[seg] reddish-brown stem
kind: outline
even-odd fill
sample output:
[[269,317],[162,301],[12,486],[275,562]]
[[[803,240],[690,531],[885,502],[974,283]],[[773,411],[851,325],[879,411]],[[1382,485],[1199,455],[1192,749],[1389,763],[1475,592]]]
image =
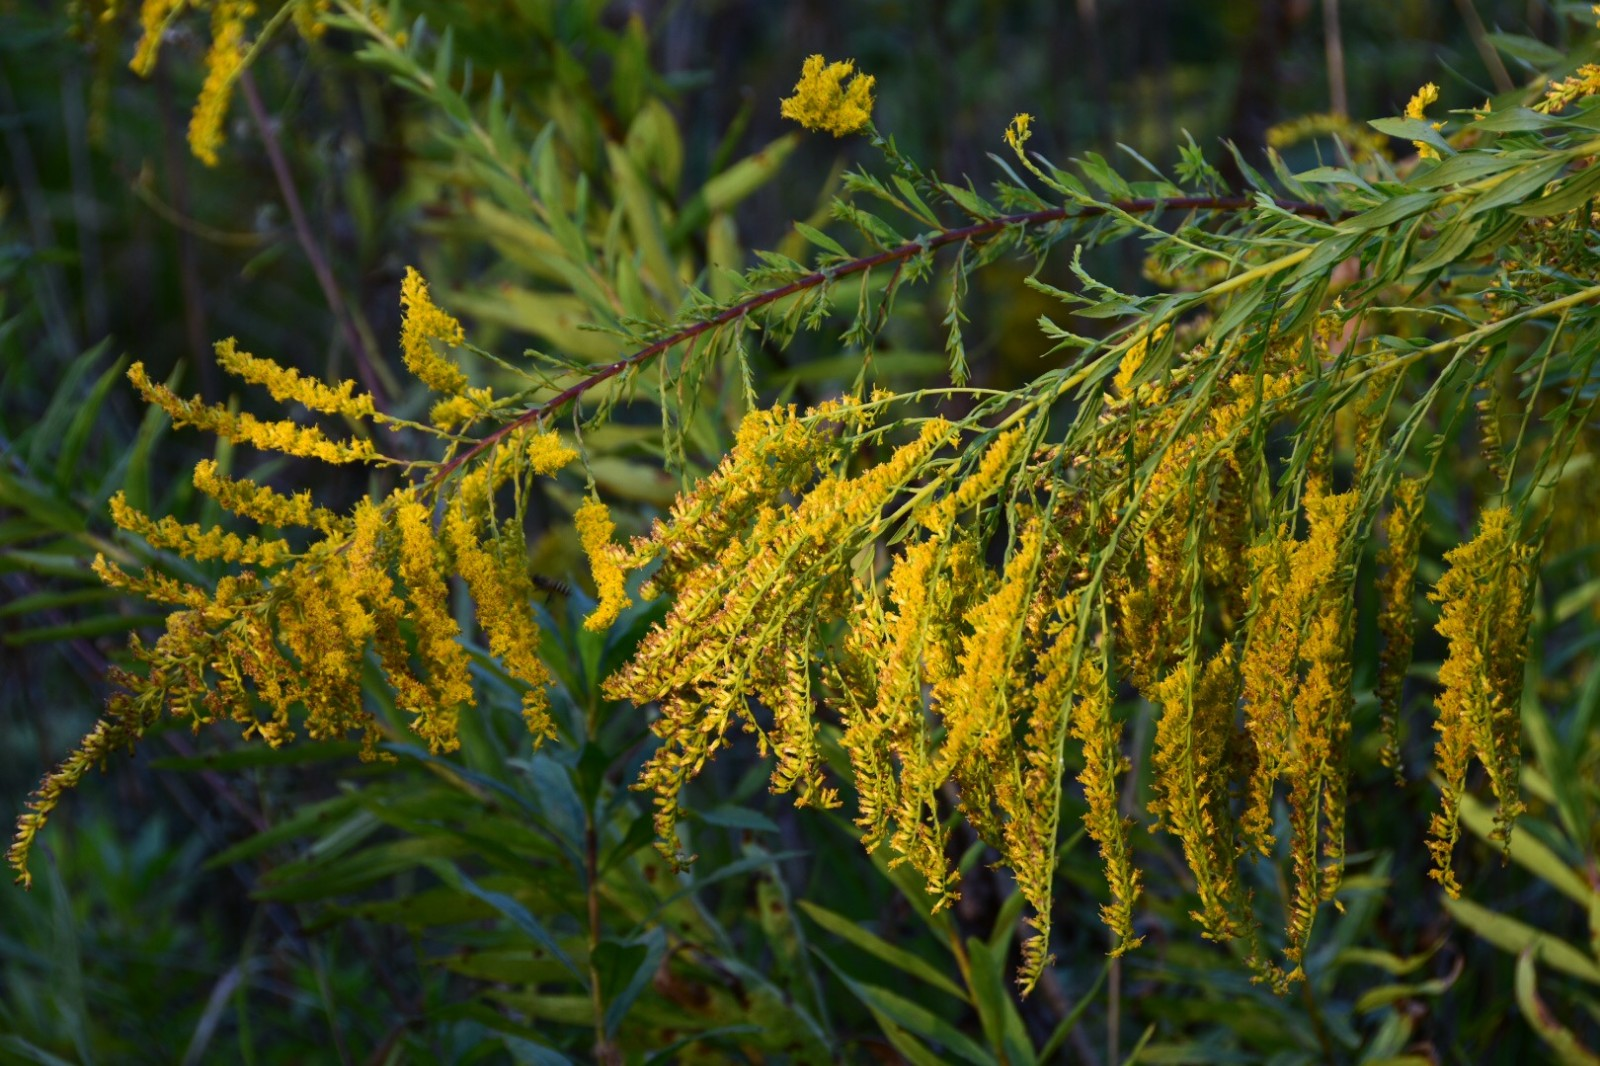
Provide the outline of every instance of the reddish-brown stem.
[[239,75],[239,87],[250,112],[291,220],[294,232],[328,304],[342,330],[364,388],[381,402],[384,394],[376,369],[377,359],[365,341],[329,264],[317,242],[297,191],[288,163],[250,72],[246,70]]
[[[712,316],[669,335],[621,359],[604,366],[474,443],[460,454],[440,465],[428,482],[429,489],[510,434],[542,420],[595,387],[630,368],[756,310],[822,284],[891,263],[901,264],[918,253],[993,234],[1009,227],[1034,225],[1101,215],[1114,211],[1131,214],[1176,210],[1243,210],[1258,202],[1252,197],[1197,196],[1167,199],[1143,198],[1120,201],[1105,205],[1067,206],[999,217],[922,237],[896,247],[814,272],[751,297]],[[1317,204],[1285,200],[1273,200],[1278,208],[1307,217],[1328,218],[1328,209]]]

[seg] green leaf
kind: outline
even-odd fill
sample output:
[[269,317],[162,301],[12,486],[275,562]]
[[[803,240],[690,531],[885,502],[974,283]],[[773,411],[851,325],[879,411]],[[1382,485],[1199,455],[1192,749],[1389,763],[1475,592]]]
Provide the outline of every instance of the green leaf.
[[27,442],[25,465],[33,469],[41,469],[45,464],[45,460],[60,441],[81,401],[80,386],[102,354],[107,342],[103,341],[80,354],[56,372],[53,391],[45,409],[37,414],[33,422],[21,437]]
[[1554,192],[1527,203],[1516,205],[1510,209],[1516,214],[1531,217],[1549,217],[1562,214],[1581,207],[1593,199],[1600,188],[1600,166],[1592,164],[1568,177]]
[[1111,970],[1112,960],[1107,959],[1100,969],[1094,982],[1057,1026],[1038,1053],[1038,1062],[1053,1062],[1056,1054],[1091,1005]]
[[1379,986],[1366,990],[1357,1000],[1354,1007],[1356,1013],[1366,1013],[1384,1008],[1405,999],[1438,996],[1449,990],[1461,973],[1462,965],[1460,959],[1450,973],[1440,977],[1417,983],[1401,983]]
[[586,822],[583,803],[574,784],[568,767],[548,754],[540,752],[525,760],[516,759],[508,760],[508,764],[522,770],[528,777],[545,824],[561,838],[574,854],[581,854],[584,844]]
[[[1031,1066],[1035,1061],[1033,1050],[1026,1028],[1017,1010],[1006,976],[1003,950],[997,950],[978,937],[970,937],[967,944],[972,973],[973,993],[983,1029],[991,1048],[1002,1053],[1002,1060],[1010,1066]],[[1021,894],[1016,892],[1012,898],[1021,898]]]
[[811,243],[824,250],[842,259],[849,259],[853,258],[847,249],[825,233],[801,221],[795,221],[793,225],[795,230]]
[[1478,150],[1460,153],[1414,174],[1409,181],[1410,186],[1417,189],[1433,189],[1455,184],[1468,183],[1517,166],[1525,161],[1514,154]]
[[608,1036],[614,1036],[636,1000],[658,970],[667,947],[666,931],[658,925],[638,940],[627,942],[604,940],[596,947],[591,960],[599,979],[602,1001],[605,1005],[604,1028]]
[[61,441],[54,472],[56,484],[71,485],[82,454],[92,432],[102,426],[101,414],[106,399],[111,389],[121,378],[129,360],[125,356],[118,359],[101,374],[79,406]]
[[1600,966],[1584,952],[1568,943],[1545,932],[1465,899],[1452,899],[1445,895],[1442,902],[1453,918],[1497,947],[1511,953],[1534,952],[1541,961],[1570,975],[1600,985]]
[[513,1062],[520,1066],[570,1066],[572,1060],[552,1049],[525,1038],[502,1034],[502,1041]]
[[105,588],[85,588],[69,590],[46,590],[17,597],[0,605],[0,618],[13,617],[36,612],[43,612],[86,603],[97,603],[118,597],[117,591]]
[[635,242],[664,308],[676,308],[683,300],[683,289],[662,225],[658,200],[638,171],[637,166],[623,147],[614,143],[607,143],[606,147],[612,175]]
[[1435,270],[1443,269],[1457,262],[1478,237],[1482,224],[1481,220],[1455,219],[1438,236],[1432,252],[1410,267],[1409,273],[1415,275],[1425,275]]
[[1540,70],[1548,69],[1561,63],[1564,57],[1562,52],[1533,37],[1500,32],[1488,33],[1485,38],[1499,51],[1507,56]]
[[286,819],[210,857],[203,867],[209,870],[252,859],[273,847],[286,843],[319,827],[329,825],[358,811],[358,800],[352,795],[341,795],[321,802],[302,806]]
[[848,988],[876,1017],[880,1016],[909,1032],[942,1047],[948,1052],[978,1066],[994,1066],[998,1061],[943,1017],[921,1005],[881,987],[856,981],[825,954],[813,947],[814,951]]
[[613,867],[639,849],[652,843],[656,837],[652,820],[648,817],[636,815],[630,823],[622,840],[608,852],[602,861],[599,872],[602,877]]
[[43,1049],[16,1035],[0,1035],[0,1050],[6,1051],[24,1061],[36,1064],[36,1066],[75,1066],[70,1060],[63,1059]]
[[12,470],[8,465],[0,467],[0,506],[22,511],[28,518],[45,527],[40,533],[81,531],[87,524],[81,511],[57,492],[22,473]]
[[970,1002],[967,995],[959,986],[927,960],[903,948],[891,944],[864,928],[861,924],[807,900],[798,900],[797,905],[805,914],[823,928],[847,941],[858,948],[918,979],[964,1002]]
[[948,183],[942,183],[941,187],[965,211],[977,218],[986,220],[997,217],[999,213],[994,207],[968,188]]
[[1545,129],[1561,123],[1560,119],[1521,106],[1499,111],[1495,111],[1472,123],[1473,130],[1501,133],[1530,132]]
[[1546,184],[1559,178],[1569,163],[1563,156],[1544,160],[1526,167],[1519,173],[1512,174],[1504,181],[1473,201],[1466,212],[1469,217],[1495,208],[1513,205],[1528,199],[1541,191]]
[[1447,157],[1456,152],[1429,120],[1423,119],[1397,118],[1381,118],[1368,121],[1369,125],[1386,135],[1415,142],[1421,142],[1434,148]]
[[1437,194],[1430,192],[1417,192],[1397,196],[1374,208],[1339,223],[1338,230],[1348,233],[1358,233],[1381,229],[1430,209],[1439,199]]
[[1236,293],[1210,329],[1211,336],[1219,339],[1228,337],[1232,332],[1244,324],[1263,301],[1269,292],[1265,286],[1257,285]]
[[558,960],[580,982],[584,981],[582,973],[542,924],[528,909],[511,896],[485,888],[463,873],[451,862],[436,860],[425,863],[445,883],[488,904]]
[[167,615],[153,614],[140,614],[134,615],[112,614],[92,617],[54,625],[34,627],[8,633],[4,639],[5,646],[16,647],[125,633],[135,629],[158,626],[166,620]]
[[1385,951],[1362,948],[1348,948],[1341,950],[1335,958],[1335,965],[1365,965],[1376,966],[1395,976],[1404,976],[1417,970],[1434,957],[1446,941],[1440,937],[1431,947],[1416,955],[1401,957]]
[[1523,1016],[1544,1043],[1554,1051],[1559,1062],[1566,1066],[1600,1066],[1600,1057],[1582,1045],[1574,1034],[1562,1024],[1544,1004],[1537,991],[1537,974],[1533,950],[1524,950],[1519,957],[1516,970],[1515,987],[1517,1003]]
[[[1551,887],[1586,907],[1590,905],[1596,895],[1582,875],[1573,869],[1536,837],[1524,831],[1513,831],[1510,843],[1510,859],[1530,871]],[[1462,794],[1460,810],[1461,821],[1468,829],[1483,840],[1493,843],[1494,817],[1489,807],[1470,795]]]
[[711,214],[725,213],[776,176],[783,163],[796,147],[800,138],[795,134],[790,133],[776,139],[755,153],[735,163],[707,181],[702,190],[706,211]]
[[723,804],[708,810],[691,812],[691,818],[716,826],[760,832],[778,832],[780,827],[769,818],[757,811],[730,804]]
[[1346,168],[1330,166],[1319,166],[1293,175],[1296,181],[1311,184],[1347,185],[1370,190],[1370,184],[1363,178]]

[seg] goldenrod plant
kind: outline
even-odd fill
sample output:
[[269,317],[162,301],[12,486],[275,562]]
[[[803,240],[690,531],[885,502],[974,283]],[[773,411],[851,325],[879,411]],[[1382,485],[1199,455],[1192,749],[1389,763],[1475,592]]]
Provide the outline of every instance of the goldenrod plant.
[[[1588,63],[1453,111],[1429,82],[1393,117],[1354,127],[1331,115],[1280,128],[1275,143],[1322,137],[1330,161],[1310,168],[1229,156],[1239,188],[1190,140],[1170,176],[1133,152],[1127,170],[1044,139],[1028,113],[995,131],[990,183],[945,180],[907,155],[873,119],[875,79],[852,61],[810,56],[780,112],[812,132],[863,138],[876,161],[847,172],[827,229],[799,223],[812,261],[768,252],[743,273],[697,265],[663,238],[661,210],[623,175],[609,207],[563,176],[547,134],[526,149],[501,100],[447,103],[462,149],[523,198],[546,286],[563,284],[610,346],[606,358],[517,357],[475,345],[451,303],[409,267],[394,294],[402,326],[388,343],[428,401],[397,412],[356,381],[327,382],[223,339],[216,366],[285,407],[275,421],[164,385],[134,361],[128,379],[174,426],[302,461],[293,493],[197,464],[192,486],[233,518],[208,526],[155,516],[113,496],[111,519],[158,554],[228,567],[214,582],[95,559],[102,580],[167,612],[159,637],[133,640],[101,722],[35,792],[8,855],[24,884],[44,825],[83,776],[172,717],[198,728],[227,722],[266,746],[359,739],[363,759],[419,761],[445,776],[490,701],[516,694],[526,766],[574,768],[571,835],[556,842],[585,873],[590,921],[581,964],[527,915],[548,956],[580,979],[599,1058],[619,1056],[616,1022],[679,942],[671,928],[622,943],[600,938],[601,850],[635,838],[633,826],[595,814],[597,797],[639,790],[655,807],[649,877],[687,876],[697,849],[691,784],[747,733],[765,759],[769,790],[848,826],[933,928],[947,929],[964,984],[933,975],[979,1012],[992,1051],[893,995],[839,972],[908,1060],[1045,1061],[1067,1031],[1038,1045],[982,980],[1005,961],[1011,929],[964,943],[950,921],[979,857],[1005,872],[1026,925],[1013,972],[1019,994],[1032,995],[1055,967],[1061,858],[1082,833],[1101,857],[1102,953],[1121,963],[1149,950],[1144,908],[1176,906],[1275,993],[1303,992],[1319,943],[1337,943],[1372,875],[1348,881],[1352,782],[1369,762],[1410,789],[1437,786],[1424,850],[1452,913],[1497,945],[1522,951],[1517,994],[1536,1031],[1567,1061],[1593,1061],[1535,991],[1535,960],[1593,982],[1596,944],[1553,950],[1461,897],[1462,824],[1596,913],[1589,735],[1564,752],[1536,707],[1545,691],[1581,688],[1593,715],[1592,646],[1553,663],[1538,650],[1552,597],[1575,625],[1597,600],[1541,580],[1592,563],[1594,514],[1572,504],[1596,461],[1600,308],[1594,249],[1600,194],[1600,88]],[[415,92],[450,94],[450,49],[396,6],[332,3],[210,4],[211,49],[189,140],[197,157],[214,162],[229,91],[266,35],[293,19],[310,39],[332,29]],[[1040,372],[1014,389],[979,384],[962,302],[979,272],[1016,259],[1055,310],[1039,319]],[[565,501],[597,597],[570,633],[540,608],[525,521],[544,498]],[[900,389],[880,366],[884,333],[921,290],[937,294],[946,382]],[[647,450],[682,479],[670,503],[641,519],[606,490],[612,433],[660,423]],[[808,332],[850,357],[856,370],[830,394],[797,400],[765,382],[752,350],[783,351]],[[585,779],[584,760],[615,721],[649,733],[627,781]],[[1124,292],[1090,273],[1088,249],[1137,241],[1151,286]],[[348,508],[317,500],[315,463],[369,469],[372,489]],[[442,881],[520,923],[524,905],[469,880],[444,855],[426,858]],[[811,976],[793,985],[806,1044],[824,1044],[825,1000]],[[919,960],[817,908],[820,926],[914,972]],[[1568,859],[1517,827],[1529,805],[1560,811]],[[187,6],[145,2],[136,67],[149,68],[162,29]],[[551,655],[565,639],[591,639],[586,687]],[[702,429],[706,396],[735,416],[726,448]],[[777,969],[811,975],[803,939],[786,930]],[[1433,630],[1444,652],[1436,673],[1412,658]],[[1152,840],[1172,845],[1182,868],[1145,866]],[[1541,764],[1523,766],[1524,724],[1532,722]],[[762,889],[780,915],[794,910],[776,878]],[[633,883],[610,903],[651,913]],[[1407,973],[1408,959],[1351,956]]]

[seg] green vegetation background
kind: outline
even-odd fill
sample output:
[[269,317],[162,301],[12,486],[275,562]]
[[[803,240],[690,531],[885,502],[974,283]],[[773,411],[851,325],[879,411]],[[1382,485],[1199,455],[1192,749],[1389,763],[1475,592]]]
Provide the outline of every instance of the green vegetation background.
[[[499,720],[486,722],[463,758],[492,784],[469,787],[415,758],[390,771],[362,766],[342,747],[271,759],[236,751],[226,736],[170,734],[85,784],[45,836],[34,891],[0,889],[0,1062],[562,1061],[590,1056],[582,997],[528,993],[563,976],[525,938],[515,910],[417,873],[413,858],[471,864],[470,849],[433,833],[450,816],[515,830],[518,804],[547,819],[582,775],[535,762],[499,778],[526,740]],[[182,29],[150,82],[126,72],[133,35],[127,24],[75,40],[58,5],[7,0],[0,9],[0,788],[9,812],[92,721],[127,633],[153,619],[99,591],[86,567],[95,550],[124,551],[103,511],[118,484],[159,513],[199,514],[186,475],[206,444],[147,417],[117,372],[124,354],[214,400],[229,395],[208,353],[221,336],[315,374],[354,375],[351,349],[297,238],[247,102],[235,99],[221,165],[207,170],[188,154],[183,134],[204,41]],[[1238,961],[1193,939],[1180,907],[1152,915],[1148,946],[1114,969],[1105,965],[1094,903],[1103,888],[1090,847],[1068,849],[1065,950],[1052,980],[1020,1007],[910,991],[891,960],[849,930],[867,926],[925,968],[948,969],[938,922],[923,922],[836,819],[799,815],[764,794],[755,752],[744,748],[705,781],[703,869],[732,873],[673,904],[726,953],[666,978],[649,926],[617,932],[615,981],[642,1031],[697,1039],[663,1055],[703,1061],[896,1061],[877,1023],[906,1009],[861,988],[893,989],[944,1020],[947,1049],[1041,1049],[1049,1061],[1117,1062],[1146,1037],[1140,1062],[1374,1062],[1406,1052],[1446,1062],[1535,1061],[1546,1052],[1513,1023],[1512,959],[1448,923],[1422,873],[1426,787],[1393,790],[1379,772],[1353,785],[1351,912],[1331,925],[1305,996],[1282,1000],[1251,985]],[[1037,144],[1062,157],[1127,145],[1165,166],[1186,130],[1216,159],[1221,137],[1257,156],[1270,124],[1330,107],[1329,58],[1321,3],[1080,0],[766,3],[408,4],[455,31],[458,54],[505,78],[509,97],[590,116],[601,139],[618,139],[643,99],[664,100],[681,132],[681,176],[658,193],[693,219],[692,192],[731,161],[776,144],[771,172],[729,216],[744,250],[792,246],[792,220],[816,216],[861,144],[808,135],[789,153],[777,107],[806,54],[850,57],[878,79],[877,125],[941,175],[985,181],[1011,114],[1031,111]],[[336,33],[312,57],[295,41],[266,52],[255,75],[315,235],[355,320],[395,364],[399,280],[407,263],[421,266],[483,347],[506,353],[552,341],[496,298],[521,275],[466,206],[474,191],[449,174],[429,108],[350,56]],[[1456,2],[1338,4],[1349,112],[1358,117],[1396,114],[1419,83],[1439,81],[1449,107],[1479,103],[1493,83]],[[977,384],[1015,385],[1038,370],[1037,297],[1005,266],[977,275],[968,358]],[[1006,885],[978,866],[949,928],[977,938],[1003,998],[1010,940]],[[1567,22],[1539,0],[1476,4],[1484,24],[1560,45]],[[582,589],[544,604],[580,669],[562,680],[569,700],[592,698],[597,651],[574,634]],[[1519,866],[1503,870],[1481,851],[1478,888],[1511,911],[1531,912],[1553,893]],[[562,501],[551,501],[534,565],[553,581],[582,583]],[[763,369],[801,395],[828,385],[799,358],[826,359],[825,345],[814,341]],[[628,472],[613,485],[642,515],[669,500],[674,484]],[[553,879],[536,919],[563,938],[582,894]],[[1139,286],[1137,248],[1098,253],[1102,277]],[[913,322],[899,341],[910,374],[923,337]],[[705,257],[707,236],[687,223],[673,238]],[[355,482],[319,486],[338,504],[364,489]]]

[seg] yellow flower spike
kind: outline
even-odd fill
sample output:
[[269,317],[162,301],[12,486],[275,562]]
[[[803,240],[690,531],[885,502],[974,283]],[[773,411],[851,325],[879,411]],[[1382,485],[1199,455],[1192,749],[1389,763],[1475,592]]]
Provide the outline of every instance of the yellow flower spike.
[[836,137],[858,131],[870,122],[875,80],[873,76],[854,73],[854,62],[849,60],[828,64],[821,55],[812,55],[805,61],[800,79],[794,88],[794,95],[781,101],[781,115],[798,122],[808,130],[831,132]]
[[554,432],[542,432],[529,435],[527,443],[527,459],[534,472],[541,476],[552,476],[578,457],[577,452],[563,443],[559,435]]
[[290,545],[282,540],[264,540],[254,537],[244,538],[216,527],[205,529],[196,524],[184,524],[169,516],[156,520],[129,505],[124,494],[119,491],[109,501],[113,521],[121,528],[143,537],[155,548],[171,550],[196,561],[220,559],[226,562],[273,567],[291,555]]
[[470,425],[483,415],[494,402],[493,389],[487,388],[468,387],[464,394],[449,397],[435,404],[429,414],[430,421],[439,429],[450,431],[463,424]]
[[1128,396],[1132,387],[1132,380],[1144,363],[1152,344],[1160,344],[1170,331],[1170,324],[1164,322],[1152,333],[1148,333],[1135,342],[1123,356],[1113,382],[1113,386],[1118,396]]
[[1383,644],[1374,691],[1379,701],[1384,745],[1380,753],[1381,763],[1401,779],[1400,744],[1400,700],[1405,672],[1411,660],[1413,642],[1414,582],[1423,528],[1426,482],[1420,478],[1405,478],[1395,487],[1391,509],[1384,525],[1387,543],[1378,553],[1377,562],[1384,569],[1376,584],[1380,606],[1377,621]]
[[1024,144],[1031,136],[1031,124],[1034,118],[1028,113],[1019,113],[1014,116],[1004,134],[1005,140],[1015,153],[1022,157],[1024,150]]
[[[1404,112],[1406,118],[1420,120],[1425,118],[1425,108],[1439,100],[1439,90],[1435,83],[1429,82],[1419,88],[1409,101]],[[1424,142],[1414,141],[1419,157],[1423,159],[1439,159],[1438,150]],[[1432,123],[1434,130],[1443,129],[1443,123]]]
[[512,677],[530,687],[522,700],[523,719],[536,745],[556,735],[556,728],[550,717],[546,688],[551,678],[539,655],[540,633],[529,608],[534,592],[527,572],[525,546],[519,537],[508,543],[479,542],[481,520],[472,513],[472,502],[463,495],[452,501],[443,519],[442,538],[454,557],[456,571],[466,581],[490,649]]
[[412,608],[410,615],[417,631],[417,657],[428,665],[432,706],[412,708],[415,718],[411,728],[428,743],[431,752],[452,751],[460,747],[457,732],[458,707],[475,703],[469,672],[469,657],[457,639],[460,631],[449,609],[449,591],[439,564],[438,548],[427,507],[410,496],[402,496],[395,510],[395,520],[401,537],[399,567]]
[[331,0],[301,0],[293,10],[292,17],[298,31],[305,40],[314,42],[320,40],[325,34],[328,25],[322,20],[330,12],[332,5]]
[[465,343],[465,333],[459,321],[435,305],[431,299],[426,281],[412,266],[407,268],[401,291],[401,300],[404,311],[401,342],[403,359],[408,369],[431,390],[448,395],[460,394],[466,388],[467,379],[458,366],[435,349],[434,341],[455,348]]
[[1519,542],[1516,519],[1507,507],[1485,512],[1476,538],[1446,554],[1447,569],[1428,598],[1441,606],[1436,630],[1447,639],[1448,653],[1440,668],[1435,766],[1442,781],[1441,810],[1433,815],[1428,846],[1436,866],[1429,874],[1454,898],[1461,890],[1452,870],[1452,856],[1458,833],[1459,810],[1470,758],[1475,755],[1484,768],[1498,804],[1493,837],[1509,849],[1511,825],[1524,808],[1520,792],[1520,720],[1518,714],[1532,596],[1534,548]]
[[219,405],[209,405],[197,398],[185,400],[163,385],[150,380],[142,362],[134,362],[127,371],[128,378],[148,402],[167,411],[176,427],[190,425],[231,441],[285,454],[318,459],[333,464],[377,460],[381,458],[369,440],[331,441],[316,426],[300,426],[292,421],[263,422],[247,412],[233,412]]
[[148,76],[154,68],[164,31],[173,17],[182,10],[185,0],[144,0],[140,8],[139,17],[142,33],[129,66],[132,71],[142,76]]
[[[1101,919],[1118,940],[1111,954],[1118,956],[1141,945],[1143,938],[1133,935],[1132,908],[1140,893],[1141,873],[1132,863],[1128,835],[1133,821],[1123,816],[1119,803],[1117,776],[1130,767],[1121,750],[1122,725],[1113,718],[1114,699],[1104,666],[1086,648],[1076,681],[1078,702],[1071,715],[1071,735],[1082,743],[1084,765],[1078,776],[1087,805],[1082,819],[1089,837],[1098,845],[1112,899],[1100,908]],[[1068,645],[1075,633],[1068,627],[1057,640]]]
[[213,10],[212,43],[205,60],[206,76],[190,122],[188,138],[192,153],[207,166],[215,166],[218,161],[217,151],[224,140],[223,128],[234,85],[241,69],[245,52],[244,40],[245,20],[256,11],[253,3],[222,1]]
[[313,505],[309,491],[302,491],[287,497],[266,486],[260,486],[246,479],[232,479],[221,474],[213,460],[204,460],[196,465],[193,476],[194,487],[217,501],[224,509],[262,525],[279,528],[294,527],[313,527],[330,534],[340,527],[341,521],[334,512]]
[[615,528],[605,505],[595,497],[588,497],[575,514],[574,519],[583,549],[590,563],[600,602],[584,623],[584,629],[594,632],[604,632],[616,619],[622,610],[633,603],[625,591],[625,572],[618,562],[612,540]]
[[265,387],[277,402],[296,402],[315,412],[347,416],[353,419],[372,418],[377,413],[370,393],[355,393],[356,383],[347,379],[336,388],[300,374],[295,368],[284,367],[271,359],[264,359],[239,350],[235,338],[229,338],[215,343],[214,350],[219,367],[249,383]]
[[1573,76],[1550,84],[1543,99],[1536,104],[1534,109],[1546,113],[1553,113],[1561,110],[1573,102],[1600,92],[1600,64],[1587,63],[1580,66]]
[[1207,939],[1228,940],[1247,933],[1252,920],[1235,872],[1236,847],[1233,815],[1229,806],[1228,753],[1238,687],[1233,647],[1231,643],[1202,667],[1196,655],[1187,657],[1155,687],[1151,701],[1161,707],[1151,759],[1153,773],[1151,810],[1160,828],[1179,838],[1186,861],[1195,878],[1201,909],[1191,912]]

